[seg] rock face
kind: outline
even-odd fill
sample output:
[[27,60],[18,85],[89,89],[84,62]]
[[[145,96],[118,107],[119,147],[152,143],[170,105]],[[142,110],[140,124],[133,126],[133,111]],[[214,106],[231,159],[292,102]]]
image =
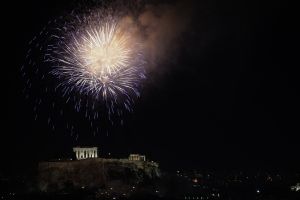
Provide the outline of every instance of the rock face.
[[148,180],[153,180],[160,177],[160,172],[157,164],[153,162],[141,161],[132,161],[125,159],[112,159],[92,158],[94,159],[89,159],[73,161],[66,161],[44,162],[39,163],[37,185],[39,190],[45,192],[52,192],[84,188],[105,188],[110,187],[115,184],[122,185],[135,185]]

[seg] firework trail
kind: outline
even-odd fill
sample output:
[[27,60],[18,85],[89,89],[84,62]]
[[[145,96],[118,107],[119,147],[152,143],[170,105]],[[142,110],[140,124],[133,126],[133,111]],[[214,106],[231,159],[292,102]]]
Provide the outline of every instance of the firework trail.
[[[127,18],[109,9],[104,10],[98,9],[95,11],[90,11],[84,14],[78,14],[72,13],[67,16],[61,17],[49,23],[30,43],[30,47],[27,53],[25,65],[21,69],[26,85],[24,92],[34,105],[35,120],[39,112],[40,105],[47,105],[50,110],[47,123],[54,131],[55,127],[55,121],[58,116],[63,116],[67,113],[76,113],[88,121],[94,132],[99,132],[103,121],[107,120],[112,124],[118,122],[122,124],[124,113],[132,111],[135,100],[140,96],[141,84],[146,77],[144,68],[145,62],[142,45],[134,30],[130,28]],[[74,125],[65,124],[73,135]],[[70,111],[69,107],[73,107],[73,111]]]

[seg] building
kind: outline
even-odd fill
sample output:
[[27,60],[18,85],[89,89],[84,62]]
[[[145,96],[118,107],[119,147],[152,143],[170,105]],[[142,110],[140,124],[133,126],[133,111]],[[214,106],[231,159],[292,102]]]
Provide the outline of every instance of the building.
[[130,154],[128,159],[132,161],[146,161],[146,159],[145,155],[135,154]]
[[96,147],[74,147],[73,149],[73,153],[74,151],[76,155],[76,159],[78,160],[90,158],[97,158],[98,156],[98,148]]

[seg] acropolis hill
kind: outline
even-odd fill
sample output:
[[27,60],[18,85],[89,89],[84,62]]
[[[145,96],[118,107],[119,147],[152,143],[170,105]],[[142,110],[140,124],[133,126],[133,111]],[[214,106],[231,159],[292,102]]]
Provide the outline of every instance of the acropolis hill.
[[90,188],[117,187],[132,186],[141,183],[146,180],[152,180],[160,177],[160,172],[157,163],[143,160],[132,160],[135,158],[139,158],[137,154],[133,154],[127,159],[109,159],[93,157],[84,159],[59,161],[40,162],[38,169],[38,187],[40,191],[48,192],[59,191],[69,189]]

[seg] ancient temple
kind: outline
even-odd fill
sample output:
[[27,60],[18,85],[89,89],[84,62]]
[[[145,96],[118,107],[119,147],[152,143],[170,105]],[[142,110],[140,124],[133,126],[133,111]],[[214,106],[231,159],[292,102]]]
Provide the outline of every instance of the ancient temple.
[[132,161],[146,161],[146,159],[145,155],[135,154],[130,154],[128,159]]
[[96,147],[74,147],[73,150],[73,152],[75,152],[77,160],[85,159],[90,158],[97,158],[98,156],[98,148]]

